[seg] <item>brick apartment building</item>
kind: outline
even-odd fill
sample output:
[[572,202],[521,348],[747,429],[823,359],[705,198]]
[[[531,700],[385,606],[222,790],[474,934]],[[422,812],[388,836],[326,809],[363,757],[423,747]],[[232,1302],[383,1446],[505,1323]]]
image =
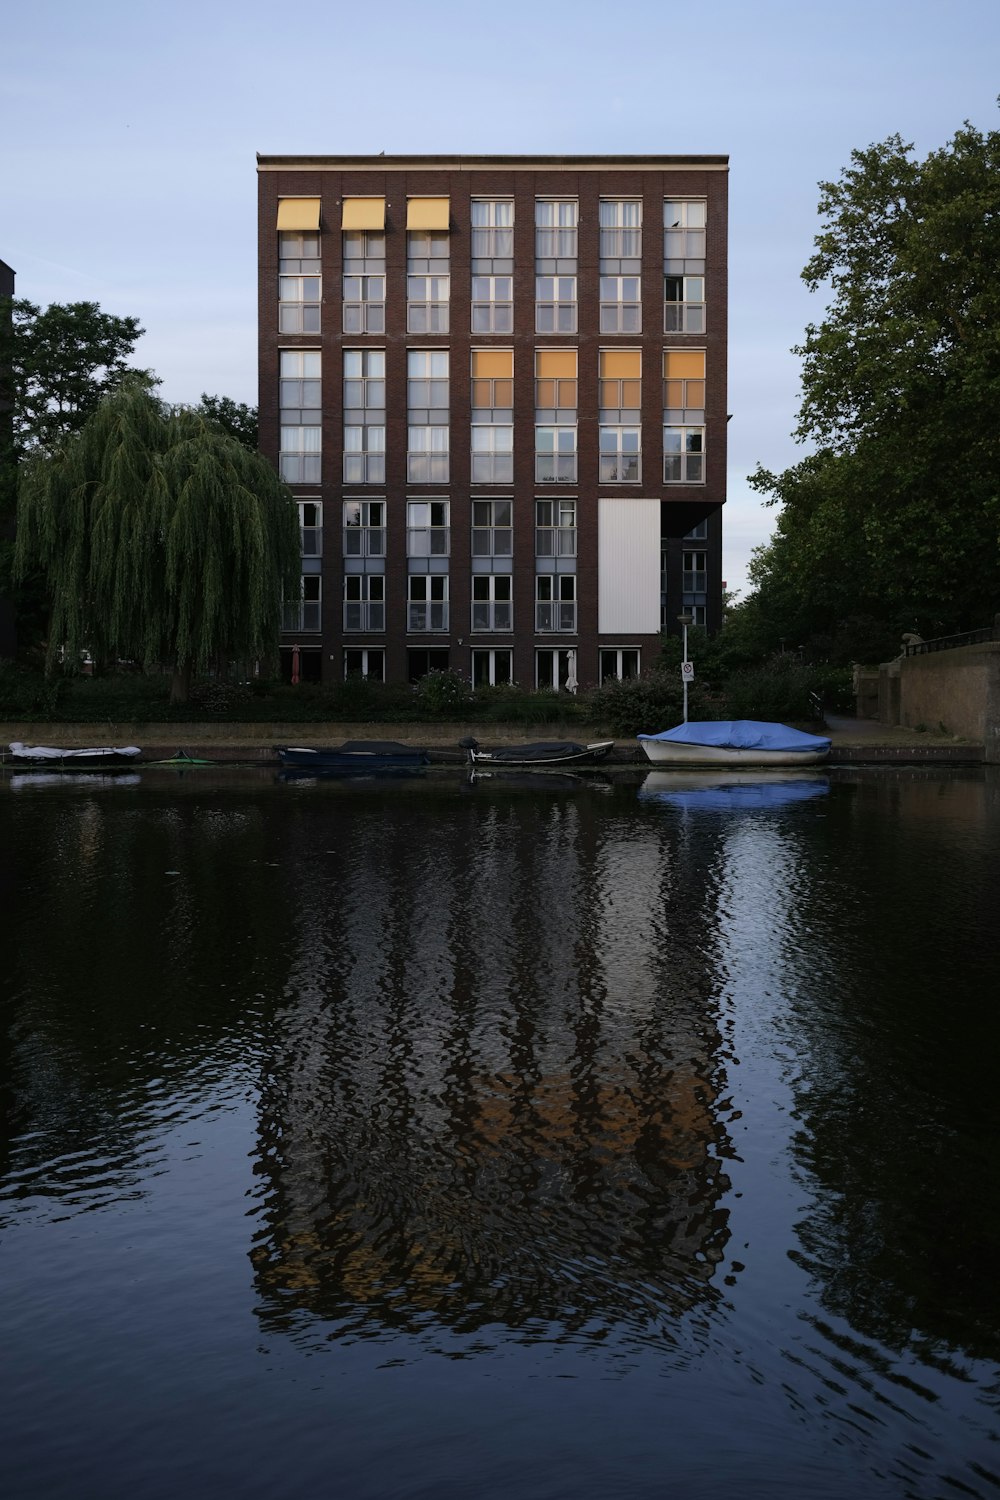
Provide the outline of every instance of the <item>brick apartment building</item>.
[[721,514],[726,484],[727,158],[723,156],[537,157],[258,157],[260,441],[298,499],[302,539],[302,593],[286,605],[281,652],[286,675],[331,682],[355,672],[388,681],[415,681],[429,669],[451,667],[479,682],[573,687],[640,672],[658,657],[660,636],[685,608],[712,630],[721,616]]

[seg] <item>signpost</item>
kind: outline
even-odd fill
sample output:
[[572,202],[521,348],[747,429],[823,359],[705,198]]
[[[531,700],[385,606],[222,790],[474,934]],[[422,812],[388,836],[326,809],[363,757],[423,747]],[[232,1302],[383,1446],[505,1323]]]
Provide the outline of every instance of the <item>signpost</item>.
[[693,615],[686,609],[682,614],[677,617],[683,629],[683,652],[681,668],[681,673],[683,688],[683,723],[688,723],[688,685],[694,678],[694,664],[688,660],[688,627],[693,621]]

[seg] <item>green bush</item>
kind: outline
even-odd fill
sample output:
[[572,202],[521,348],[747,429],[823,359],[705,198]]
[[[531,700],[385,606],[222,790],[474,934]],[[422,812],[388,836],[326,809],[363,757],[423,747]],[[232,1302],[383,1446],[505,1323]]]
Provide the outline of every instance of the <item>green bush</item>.
[[[616,737],[633,737],[640,733],[659,733],[680,723],[683,717],[683,687],[678,667],[670,670],[655,669],[637,678],[611,680],[588,694],[590,715],[595,724],[605,726]],[[696,680],[689,688],[688,718],[698,720],[713,720],[723,716],[717,697],[705,686]]]
[[747,668],[730,674],[725,683],[726,717],[733,719],[757,719],[767,721],[788,721],[811,722],[815,716],[809,695],[814,691],[815,669],[802,663],[796,654],[775,655],[759,667]]
[[66,679],[59,677],[47,679],[43,672],[14,662],[2,661],[0,665],[0,717],[15,719],[45,717],[56,712]]
[[432,670],[419,679],[414,688],[414,694],[420,708],[433,717],[446,718],[456,715],[462,716],[474,701],[471,685],[458,671],[450,670]]

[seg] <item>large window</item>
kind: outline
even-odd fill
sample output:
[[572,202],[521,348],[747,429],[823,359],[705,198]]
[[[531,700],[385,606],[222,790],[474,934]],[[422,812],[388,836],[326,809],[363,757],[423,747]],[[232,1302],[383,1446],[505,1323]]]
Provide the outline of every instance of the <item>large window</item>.
[[513,352],[509,350],[472,350],[471,365],[472,425],[471,430],[471,478],[473,483],[511,483],[513,475]]
[[[642,200],[602,200],[599,209],[600,237],[600,256],[602,263],[612,261],[641,261],[642,251]],[[602,269],[610,272],[632,270],[639,271],[639,264],[628,266],[602,264]]]
[[450,503],[447,499],[411,500],[407,502],[407,557],[414,558],[447,557],[450,552]]
[[281,350],[279,358],[280,445],[279,467],[282,480],[291,484],[319,484],[321,479],[321,357],[319,350]]
[[473,333],[510,333],[513,328],[513,278],[509,276],[488,276],[472,275],[471,329]]
[[343,354],[344,380],[343,384],[344,432],[343,478],[346,484],[384,484],[385,478],[385,350],[346,350]]
[[282,631],[287,632],[320,632],[322,627],[322,580],[319,574],[306,574],[301,577],[299,599],[284,602],[282,612]]
[[471,627],[473,631],[500,631],[507,632],[512,629],[512,578],[510,574],[487,573],[474,575],[472,579],[472,598]]
[[384,557],[386,544],[386,505],[384,500],[346,500],[343,505],[343,552],[345,557]]
[[472,654],[472,683],[474,687],[497,686],[510,684],[513,680],[512,659],[513,654],[510,648],[491,649],[473,649]]
[[575,557],[577,552],[576,499],[538,499],[535,503],[535,554],[537,558]]
[[408,578],[408,618],[407,627],[409,632],[438,631],[447,631],[449,626],[449,582],[447,574],[411,573]]
[[664,355],[663,401],[664,419],[664,483],[704,483],[706,356],[704,350],[667,350]]
[[385,234],[356,231],[343,233],[344,270],[343,279],[343,331],[349,333],[385,333]]
[[343,624],[345,632],[379,633],[385,631],[385,578],[383,573],[349,573],[343,578],[344,614]]
[[600,451],[599,477],[602,482],[635,482],[641,479],[641,350],[602,350],[599,355]]
[[[512,200],[498,200],[476,199],[471,203],[471,256],[474,263],[473,270],[512,270],[514,207]],[[481,266],[475,263],[490,261],[490,266]]]
[[385,332],[385,276],[345,275],[343,299],[343,332],[381,334]]
[[300,549],[302,557],[321,557],[323,550],[322,504],[317,501],[306,500],[298,502],[300,534]]
[[540,689],[576,691],[577,684],[576,671],[576,651],[572,648],[551,648],[536,650],[536,686]]
[[605,333],[635,333],[641,331],[641,277],[637,275],[624,276],[600,275],[600,332]]
[[664,279],[664,332],[669,333],[685,333],[700,334],[705,332],[705,279],[701,276],[683,276],[667,275]]
[[537,483],[574,483],[577,477],[577,351],[573,349],[548,349],[535,351],[535,475]]
[[420,276],[408,275],[407,280],[407,331],[413,333],[447,333],[449,329],[450,276]]
[[641,480],[641,428],[637,426],[630,427],[602,425],[600,429],[600,478],[602,482],[636,482]]
[[545,574],[536,574],[536,629],[539,633],[548,632],[574,632],[576,628],[576,575],[567,573]]
[[409,350],[407,357],[408,381],[408,480],[415,483],[447,483],[449,476],[449,355],[447,350]]
[[577,430],[575,426],[557,427],[535,426],[535,475],[537,483],[575,483],[577,478]]
[[664,201],[664,274],[681,276],[690,275],[703,276],[705,272],[706,238],[706,201],[697,199],[683,199]]
[[536,278],[536,330],[541,333],[576,333],[578,324],[577,303],[577,276],[538,276]]
[[664,411],[683,424],[699,424],[704,423],[706,384],[706,355],[704,350],[667,350],[664,354],[663,404]]
[[[578,204],[576,200],[551,200],[539,199],[535,207],[535,252],[538,272],[552,274],[566,271],[575,273],[578,250],[577,226],[578,222]],[[572,265],[561,264],[572,260]]]
[[450,267],[450,243],[448,234],[429,231],[409,231],[407,237],[407,331],[413,333],[447,333],[449,329]]
[[511,482],[513,478],[513,426],[486,425],[473,425],[471,429],[471,443],[472,447],[471,464],[472,469],[471,478],[473,483],[497,484]]
[[322,292],[319,236],[315,234],[283,232],[279,234],[279,331],[283,333],[307,334],[320,332],[320,311]]
[[602,684],[612,680],[629,680],[639,676],[640,654],[638,648],[601,648],[600,653],[600,680]]
[[472,505],[472,520],[471,547],[473,557],[483,558],[500,557],[508,559],[512,556],[512,519],[513,505],[510,499],[496,500],[473,500]]
[[704,458],[704,429],[665,425],[663,433],[664,457],[664,483],[677,483],[700,484],[705,481]]
[[343,650],[343,675],[345,680],[353,678],[377,682],[385,682],[385,648],[351,647]]

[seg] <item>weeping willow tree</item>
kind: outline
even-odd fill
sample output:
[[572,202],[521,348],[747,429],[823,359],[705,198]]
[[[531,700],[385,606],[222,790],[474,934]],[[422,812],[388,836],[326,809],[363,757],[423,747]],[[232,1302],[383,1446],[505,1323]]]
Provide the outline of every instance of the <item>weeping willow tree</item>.
[[297,593],[301,566],[295,503],[268,463],[228,434],[202,410],[167,407],[134,383],[103,401],[78,434],[68,437],[50,456],[33,458],[24,466],[19,489],[15,567],[22,576],[35,567],[43,572],[50,601],[48,664],[51,671],[63,653],[73,662],[86,647],[99,661],[119,657],[173,670],[172,701],[185,701],[193,674],[224,658],[254,657],[274,651],[279,636],[283,596]]

